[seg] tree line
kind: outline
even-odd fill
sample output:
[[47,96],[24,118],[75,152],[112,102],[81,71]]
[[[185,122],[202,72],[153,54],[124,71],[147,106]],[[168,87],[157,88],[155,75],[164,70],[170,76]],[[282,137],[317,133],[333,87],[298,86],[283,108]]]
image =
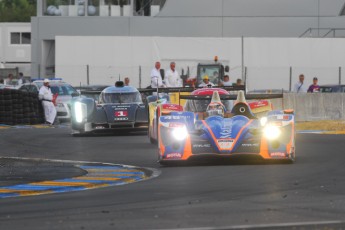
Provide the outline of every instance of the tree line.
[[30,22],[32,16],[36,16],[36,0],[0,0],[0,22]]

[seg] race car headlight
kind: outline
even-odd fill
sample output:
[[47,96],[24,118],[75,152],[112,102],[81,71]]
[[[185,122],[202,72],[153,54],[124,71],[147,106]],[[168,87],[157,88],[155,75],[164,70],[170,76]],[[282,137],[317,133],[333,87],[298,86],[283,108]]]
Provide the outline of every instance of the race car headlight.
[[76,102],[74,105],[75,112],[75,116],[76,122],[80,123],[83,122],[86,118],[87,111],[86,104],[80,102]]
[[172,135],[176,140],[181,141],[185,139],[187,137],[188,133],[188,132],[185,126],[183,127],[178,127],[173,129],[172,131]]
[[281,132],[281,131],[278,127],[274,126],[268,126],[264,128],[264,134],[267,139],[272,140],[276,139],[280,136]]
[[261,126],[265,126],[267,122],[268,118],[267,120],[267,117],[262,117],[260,120],[260,122]]

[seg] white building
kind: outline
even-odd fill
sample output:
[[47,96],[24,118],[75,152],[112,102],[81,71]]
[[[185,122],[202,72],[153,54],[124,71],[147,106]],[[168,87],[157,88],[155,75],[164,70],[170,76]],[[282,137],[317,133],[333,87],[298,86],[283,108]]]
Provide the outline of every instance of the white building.
[[24,76],[31,76],[31,23],[0,23],[0,68],[18,68],[18,72],[23,72]]
[[[143,79],[142,86],[147,86],[149,74],[155,60],[161,60],[165,68],[171,60],[176,61],[179,70],[189,67],[191,73],[198,61],[210,60],[217,54],[221,61],[230,64],[232,80],[243,76],[243,66],[247,66],[248,84],[253,88],[262,87],[253,83],[260,82],[283,82],[278,76],[284,76],[284,82],[289,82],[289,76],[294,76],[301,72],[307,73],[307,81],[315,75],[329,79],[333,84],[343,80],[340,69],[344,56],[337,51],[343,51],[343,38],[345,34],[344,0],[205,0],[121,1],[125,5],[118,5],[119,1],[105,0],[96,1],[97,6],[83,0],[59,1],[60,5],[48,5],[46,0],[38,0],[38,16],[32,18],[32,76],[54,76],[61,77],[75,85],[80,83],[85,84],[89,78],[90,83],[112,83],[119,77],[129,76],[134,86],[139,86],[139,73]],[[288,88],[289,84],[283,83],[282,88]],[[315,41],[309,37],[319,37]],[[282,87],[278,83],[272,87]],[[146,6],[140,8],[140,3]]]

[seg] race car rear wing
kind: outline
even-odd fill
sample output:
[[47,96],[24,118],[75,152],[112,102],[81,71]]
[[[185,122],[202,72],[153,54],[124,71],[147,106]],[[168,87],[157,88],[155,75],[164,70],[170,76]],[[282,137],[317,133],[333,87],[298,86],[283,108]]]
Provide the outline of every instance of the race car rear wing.
[[[283,98],[283,94],[245,94],[245,99],[250,100],[257,100]],[[180,99],[193,100],[200,100],[211,99],[212,97],[212,95],[182,95],[181,94]],[[219,95],[221,100],[237,100],[238,95],[234,95]]]
[[[184,92],[191,92],[197,89],[205,88],[203,87],[177,87],[175,88],[138,88],[138,91],[141,93],[150,93],[159,91],[157,92],[159,93],[165,93]],[[223,86],[211,87],[214,88],[219,88],[223,89],[227,91],[232,91],[245,90],[245,85],[240,85],[242,86]]]

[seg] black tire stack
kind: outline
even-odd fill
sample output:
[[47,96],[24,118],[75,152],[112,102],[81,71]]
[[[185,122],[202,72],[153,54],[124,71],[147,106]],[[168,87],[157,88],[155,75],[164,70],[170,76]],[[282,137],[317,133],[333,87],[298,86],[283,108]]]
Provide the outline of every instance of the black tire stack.
[[20,125],[39,124],[44,122],[44,118],[43,109],[41,103],[38,99],[38,95],[35,93],[31,93],[13,89],[0,89],[0,124],[13,125]]

